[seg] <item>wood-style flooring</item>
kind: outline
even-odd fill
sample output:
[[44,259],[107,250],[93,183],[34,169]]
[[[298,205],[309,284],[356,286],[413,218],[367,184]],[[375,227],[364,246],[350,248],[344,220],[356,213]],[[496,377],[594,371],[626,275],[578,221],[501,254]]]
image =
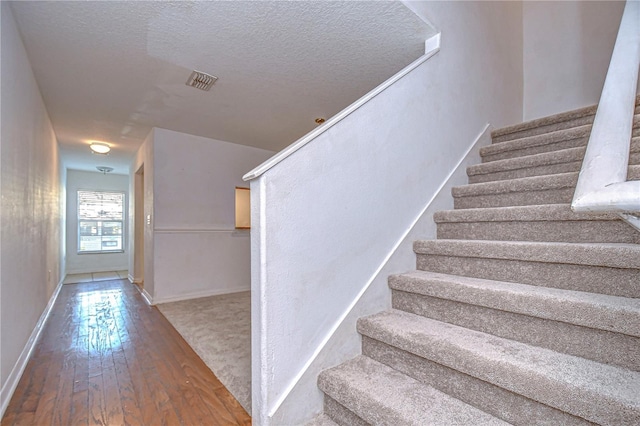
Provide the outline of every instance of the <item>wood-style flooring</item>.
[[63,286],[29,362],[1,422],[1,426],[18,425],[150,425],[251,425],[251,420],[246,412],[156,308],[147,305],[136,288],[125,279]]

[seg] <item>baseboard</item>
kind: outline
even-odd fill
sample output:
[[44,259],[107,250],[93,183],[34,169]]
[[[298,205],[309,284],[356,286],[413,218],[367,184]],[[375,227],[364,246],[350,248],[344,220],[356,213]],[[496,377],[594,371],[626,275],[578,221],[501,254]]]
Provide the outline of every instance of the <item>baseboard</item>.
[[128,264],[127,266],[119,267],[108,267],[100,268],[97,270],[92,268],[92,269],[69,270],[66,271],[66,275],[84,274],[93,273],[109,272],[120,271],[124,271],[129,269]]
[[153,300],[150,294],[144,289],[140,289],[140,292],[142,296],[145,300],[148,305],[152,306],[154,305]]
[[244,292],[252,290],[249,285],[245,288],[218,289],[217,289],[179,295],[155,299],[154,304],[168,303],[199,298],[206,297]]
[[16,389],[40,335],[43,329],[45,323],[49,315],[63,285],[64,277],[57,285],[48,303],[35,326],[26,344],[0,392],[0,418],[2,418]]
[[130,274],[129,273],[127,277],[130,282],[134,284],[140,284],[144,281],[143,280],[142,278],[136,278]]

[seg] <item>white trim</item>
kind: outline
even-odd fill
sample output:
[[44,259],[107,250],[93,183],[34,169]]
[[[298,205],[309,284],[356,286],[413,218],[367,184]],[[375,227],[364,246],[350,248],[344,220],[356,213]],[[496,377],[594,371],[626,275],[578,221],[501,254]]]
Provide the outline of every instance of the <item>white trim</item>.
[[346,309],[335,322],[311,356],[291,381],[283,393],[274,405],[269,411],[269,418],[273,417],[282,404],[297,384],[304,374],[324,348],[336,331],[355,307],[365,293],[416,225],[436,198],[447,184],[454,174],[465,160],[471,151],[483,140],[490,128],[490,124],[488,122],[469,147],[441,183],[433,195],[426,203],[420,212],[397,241],[371,276]]
[[85,274],[100,273],[109,272],[128,271],[128,266],[116,267],[111,266],[111,267],[98,268],[98,271],[94,268],[77,269],[73,269],[66,271],[65,278],[70,275]]
[[154,232],[159,234],[180,233],[228,233],[235,234],[248,235],[250,230],[249,229],[221,228],[154,228]]
[[147,289],[141,289],[139,288],[141,294],[146,303],[150,306],[152,306],[154,305],[153,300],[151,296],[146,290]]
[[640,182],[627,180],[629,157],[638,75],[638,69],[640,65],[640,33],[637,26],[640,21],[640,1],[627,1],[624,10],[606,78],[579,176],[571,207],[574,212],[592,211],[609,212],[640,212]]
[[202,291],[198,292],[188,293],[187,294],[155,299],[153,305],[180,301],[206,297],[215,296],[226,294],[231,294],[250,291],[251,290],[250,286],[241,288],[219,289]]
[[259,238],[259,250],[257,262],[259,263],[258,290],[259,303],[254,307],[252,299],[252,310],[258,310],[259,324],[252,324],[252,334],[256,329],[259,334],[260,343],[256,351],[259,358],[259,382],[255,383],[254,370],[255,366],[252,358],[252,388],[258,387],[259,395],[259,404],[254,403],[256,398],[252,398],[252,417],[255,418],[257,413],[257,425],[269,426],[271,415],[267,413],[269,398],[269,390],[265,384],[268,384],[270,375],[268,368],[270,360],[267,355],[268,342],[270,337],[268,333],[268,313],[264,303],[267,299],[267,252],[266,211],[267,197],[266,182],[266,178],[262,178],[257,181],[259,186],[259,215],[258,219],[259,225],[258,229],[260,233]]
[[64,279],[62,279],[57,285],[48,303],[35,326],[26,344],[0,392],[0,418],[2,418],[15,391],[42,331],[61,289],[63,285]]
[[426,51],[423,55],[371,91],[328,120],[322,125],[318,127],[295,142],[243,176],[243,181],[248,181],[256,178],[287,158],[326,131],[338,123],[382,92],[436,54],[439,50],[440,46],[440,32],[425,41],[425,49],[431,49]]

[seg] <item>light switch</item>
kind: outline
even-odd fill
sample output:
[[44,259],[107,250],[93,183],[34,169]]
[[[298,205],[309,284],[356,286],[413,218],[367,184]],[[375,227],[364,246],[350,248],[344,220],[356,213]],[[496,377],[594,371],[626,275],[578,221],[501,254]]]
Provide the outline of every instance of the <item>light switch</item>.
[[151,216],[149,213],[146,218],[146,221],[147,225],[151,225]]

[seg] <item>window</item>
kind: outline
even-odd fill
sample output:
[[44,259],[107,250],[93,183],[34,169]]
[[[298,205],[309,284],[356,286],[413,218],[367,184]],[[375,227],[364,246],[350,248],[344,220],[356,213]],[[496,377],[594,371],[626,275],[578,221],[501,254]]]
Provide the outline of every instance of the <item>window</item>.
[[121,192],[103,192],[79,190],[77,194],[78,198],[78,253],[123,252],[123,222],[124,200],[125,194]]

